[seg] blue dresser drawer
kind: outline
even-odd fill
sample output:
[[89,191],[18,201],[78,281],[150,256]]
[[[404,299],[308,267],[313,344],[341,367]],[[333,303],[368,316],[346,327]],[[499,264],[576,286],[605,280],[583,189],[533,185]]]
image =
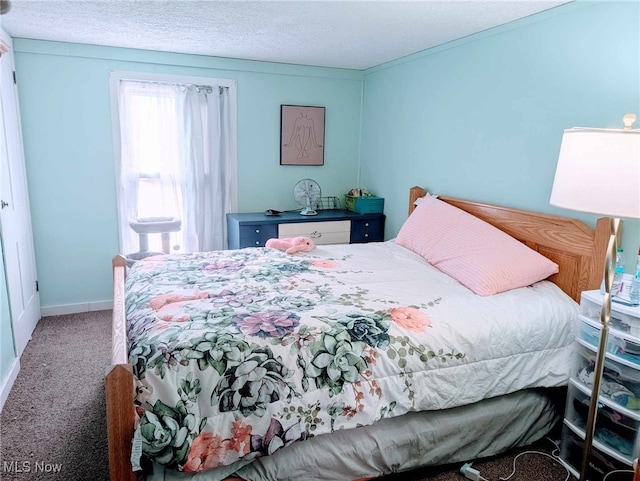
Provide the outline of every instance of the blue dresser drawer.
[[351,222],[351,228],[350,243],[380,242],[384,240],[384,226],[385,216],[377,216],[369,218],[365,216],[365,218],[359,219],[353,219]]
[[246,225],[240,226],[240,248],[251,247],[263,247],[268,239],[278,237],[278,226],[275,224],[265,224],[261,225]]

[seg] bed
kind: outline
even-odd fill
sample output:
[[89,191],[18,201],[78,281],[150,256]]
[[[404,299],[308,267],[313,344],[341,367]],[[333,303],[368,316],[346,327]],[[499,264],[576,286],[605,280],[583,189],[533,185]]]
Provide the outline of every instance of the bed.
[[[490,224],[556,263],[559,271],[547,280],[492,296],[479,296],[429,264],[423,257],[395,242],[325,246],[294,256],[263,248],[151,258],[137,263],[128,274],[124,257],[114,258],[113,360],[105,381],[111,480],[133,479],[131,459],[136,465],[142,448],[153,461],[144,468],[149,480],[185,479],[188,470],[196,480],[369,479],[393,472],[491,455],[541,438],[554,426],[564,405],[556,398],[568,379],[574,324],[580,291],[599,286],[609,226],[608,219],[599,219],[594,230],[577,220],[444,197],[438,199]],[[426,192],[416,186],[409,192],[409,215]]]

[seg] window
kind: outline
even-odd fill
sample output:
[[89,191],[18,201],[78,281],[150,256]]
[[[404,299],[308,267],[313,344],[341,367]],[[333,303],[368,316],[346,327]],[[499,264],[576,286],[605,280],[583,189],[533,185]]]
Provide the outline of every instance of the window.
[[122,253],[143,256],[150,252],[191,252],[226,248],[226,213],[236,211],[237,183],[235,133],[235,82],[216,79],[152,76],[141,74],[111,73],[111,89],[120,243]]

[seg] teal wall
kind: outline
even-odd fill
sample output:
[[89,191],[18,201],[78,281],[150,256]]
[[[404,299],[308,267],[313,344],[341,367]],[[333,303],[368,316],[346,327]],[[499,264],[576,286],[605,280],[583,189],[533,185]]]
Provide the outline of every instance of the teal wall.
[[[623,113],[640,113],[640,2],[578,1],[362,72],[18,39],[14,43],[41,301],[43,307],[105,301],[111,298],[110,258],[118,251],[108,80],[110,70],[139,71],[236,79],[238,88],[239,211],[296,208],[290,191],[297,180],[310,176],[321,184],[324,195],[340,195],[358,183],[385,198],[386,238],[394,237],[406,216],[408,187],[418,184],[438,193],[577,217],[593,225],[596,217],[551,207],[548,202],[563,130],[575,126],[620,127]],[[327,106],[325,166],[321,167],[279,166],[279,110],[281,103]],[[629,271],[640,241],[640,223],[626,222],[623,242]]]
[[[297,207],[292,194],[295,181],[307,177],[316,179],[326,195],[340,195],[357,184],[361,103],[361,73],[355,71],[297,66],[62,43],[15,39],[14,46],[38,274],[42,307],[108,301],[112,296],[110,260],[118,251],[114,166],[109,93],[109,70],[138,71],[233,79],[237,81],[238,127],[239,211],[261,211],[267,208],[292,209]],[[279,166],[280,108],[281,104],[326,106],[325,165],[320,167]]]
[[0,385],[3,383],[16,357],[13,341],[13,335],[5,273],[4,260],[1,238],[0,241]]
[[[622,115],[631,111],[640,117],[640,2],[581,2],[573,3],[366,71],[364,84],[361,185],[385,197],[385,211],[388,217],[386,238],[395,236],[407,214],[407,188],[417,184],[437,193],[580,218],[593,226],[596,216],[558,209],[548,204],[563,130],[576,126],[622,128]],[[633,270],[640,240],[640,222],[627,221],[624,228],[623,245],[625,249],[627,271]]]

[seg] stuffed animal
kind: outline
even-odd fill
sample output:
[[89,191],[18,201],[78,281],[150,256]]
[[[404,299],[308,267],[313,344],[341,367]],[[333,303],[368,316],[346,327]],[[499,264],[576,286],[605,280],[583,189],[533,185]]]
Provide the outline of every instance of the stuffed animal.
[[309,251],[315,248],[315,244],[312,239],[305,237],[296,237],[292,238],[285,238],[281,239],[273,238],[267,240],[264,247],[283,250],[288,254],[293,254],[299,252],[304,252]]

